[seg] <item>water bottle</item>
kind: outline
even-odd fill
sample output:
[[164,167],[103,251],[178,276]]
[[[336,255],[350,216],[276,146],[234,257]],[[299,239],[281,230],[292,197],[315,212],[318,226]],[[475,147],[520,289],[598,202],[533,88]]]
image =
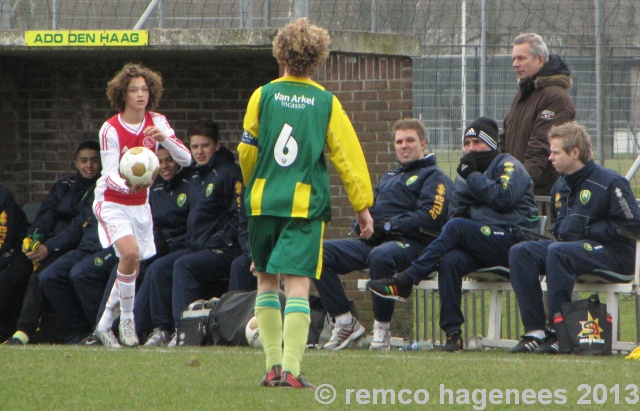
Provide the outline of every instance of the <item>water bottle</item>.
[[415,341],[411,343],[406,346],[400,348],[401,351],[422,351],[433,350],[433,344],[431,340],[424,340],[420,341]]

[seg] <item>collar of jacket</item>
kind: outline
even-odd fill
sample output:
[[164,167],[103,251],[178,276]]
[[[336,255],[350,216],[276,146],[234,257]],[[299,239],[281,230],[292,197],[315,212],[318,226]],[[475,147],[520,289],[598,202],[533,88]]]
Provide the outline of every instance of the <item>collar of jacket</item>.
[[581,186],[581,185],[591,174],[595,168],[595,163],[593,160],[589,160],[583,167],[573,173],[564,175],[564,180],[566,185],[572,190]]
[[93,178],[89,179],[83,177],[81,173],[77,170],[75,180],[82,188],[87,189],[93,186],[96,182],[101,176],[101,172],[96,173]]
[[218,150],[212,157],[208,163],[204,165],[200,165],[196,166],[195,170],[200,173],[208,173],[219,165],[225,162],[229,161],[234,162],[235,160],[232,152],[225,147],[221,145]]
[[181,167],[179,171],[169,180],[167,181],[163,179],[159,176],[160,181],[164,189],[170,190],[174,188],[182,181],[188,178],[188,174],[190,170],[189,167]]
[[437,165],[435,153],[431,153],[426,156],[420,159],[412,161],[404,165],[400,164],[401,166],[398,171],[402,171],[406,172],[419,168],[424,168],[429,166],[433,166]]
[[556,54],[553,53],[549,55],[549,61],[532,77],[519,82],[519,88],[524,97],[535,90],[554,85],[567,89],[572,86],[572,82],[569,69],[562,59]]

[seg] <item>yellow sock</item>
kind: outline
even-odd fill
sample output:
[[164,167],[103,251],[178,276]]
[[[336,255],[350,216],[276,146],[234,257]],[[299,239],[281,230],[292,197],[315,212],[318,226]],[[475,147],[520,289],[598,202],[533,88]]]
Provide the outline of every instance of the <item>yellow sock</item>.
[[254,311],[257,318],[260,336],[266,358],[266,369],[267,373],[274,365],[281,365],[283,360],[282,347],[282,341],[283,337],[282,328],[282,318],[280,301],[277,292],[265,292],[257,295]]
[[296,297],[289,297],[286,302],[283,331],[284,346],[282,367],[283,371],[288,371],[295,377],[299,377],[302,359],[306,346],[310,321],[310,311],[308,299]]

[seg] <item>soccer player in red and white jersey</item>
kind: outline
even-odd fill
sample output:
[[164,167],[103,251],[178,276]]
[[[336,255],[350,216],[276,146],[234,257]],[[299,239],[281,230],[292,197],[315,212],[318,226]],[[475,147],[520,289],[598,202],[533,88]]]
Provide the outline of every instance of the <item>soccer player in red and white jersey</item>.
[[136,279],[140,261],[155,255],[152,218],[148,198],[148,185],[130,185],[119,173],[119,163],[122,156],[131,147],[143,146],[155,152],[160,144],[170,152],[174,160],[182,166],[188,166],[191,161],[190,150],[178,139],[164,116],[153,111],[159,102],[163,90],[162,79],[159,73],[137,64],[126,64],[107,85],[107,94],[112,106],[119,112],[104,123],[99,133],[103,168],[95,190],[94,211],[99,223],[100,241],[105,248],[113,245],[120,259],[117,271],[117,279],[113,287],[105,310],[96,328],[95,335],[105,346],[120,347],[119,343],[111,329],[114,319],[120,315],[119,335],[121,344],[128,346],[138,345],[133,312]]

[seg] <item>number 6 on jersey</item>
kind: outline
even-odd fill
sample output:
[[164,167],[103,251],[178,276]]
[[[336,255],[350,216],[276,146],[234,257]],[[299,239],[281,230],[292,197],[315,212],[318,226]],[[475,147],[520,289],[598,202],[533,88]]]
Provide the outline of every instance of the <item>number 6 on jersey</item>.
[[298,151],[298,143],[292,135],[293,126],[285,123],[279,135],[274,148],[274,158],[279,165],[283,167],[287,167],[294,163],[296,159]]

